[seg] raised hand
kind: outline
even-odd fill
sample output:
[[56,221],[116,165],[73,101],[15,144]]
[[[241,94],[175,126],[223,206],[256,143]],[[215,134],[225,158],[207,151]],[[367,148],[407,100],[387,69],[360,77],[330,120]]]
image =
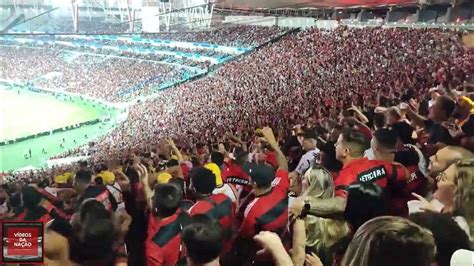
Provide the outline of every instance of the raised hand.
[[440,212],[440,209],[435,206],[436,205],[430,202],[420,195],[416,194],[417,193],[412,193],[413,196],[417,198],[420,202],[421,204],[420,209],[426,211],[436,212]]
[[166,140],[165,138],[165,142],[168,146],[172,147],[175,147],[175,144],[172,138],[167,138]]
[[270,127],[264,127],[262,130],[263,137],[265,138],[267,142],[274,144],[276,144],[277,143],[273,131]]

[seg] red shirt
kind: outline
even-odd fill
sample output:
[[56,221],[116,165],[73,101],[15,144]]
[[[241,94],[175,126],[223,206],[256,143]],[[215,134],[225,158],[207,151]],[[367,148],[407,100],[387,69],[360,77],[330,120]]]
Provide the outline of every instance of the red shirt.
[[241,166],[236,164],[232,161],[228,161],[230,162],[225,162],[225,166],[222,172],[222,178],[225,183],[229,183],[239,185],[247,186],[251,187],[250,178],[247,173],[243,170]]
[[188,179],[190,170],[187,164],[183,163],[181,164],[180,165],[181,169],[184,177],[185,177],[186,181],[190,181]]
[[224,183],[228,183],[234,185],[237,189],[238,206],[240,207],[243,206],[243,200],[250,194],[253,189],[251,185],[250,178],[240,165],[235,164],[232,160],[228,162],[225,162],[225,166],[222,174],[222,178]]
[[405,145],[404,149],[398,150],[395,154],[395,161],[403,165],[407,168],[410,173],[410,177],[407,181],[407,192],[411,194],[413,192],[426,197],[428,181],[427,176],[423,173],[426,173],[426,168],[424,167],[426,164],[424,157],[418,149],[413,147],[413,145]]
[[262,231],[270,231],[278,233],[281,237],[287,232],[288,216],[288,198],[287,193],[290,185],[288,175],[288,171],[284,170],[279,170],[276,172],[276,176],[272,184],[272,189],[268,192],[262,195],[257,196],[247,207],[244,214],[244,219],[238,236],[245,238],[250,238]]
[[224,194],[214,194],[207,197],[199,199],[196,202],[188,211],[189,215],[192,216],[199,214],[205,214],[218,221],[219,221],[224,239],[224,244],[223,253],[229,251],[232,245],[232,227],[234,219],[235,213],[235,207],[232,203],[231,199]]
[[24,211],[20,213],[13,218],[11,219],[14,221],[23,221],[40,222],[44,224],[45,224],[52,220],[53,219],[49,213],[46,213],[38,215],[38,216],[31,219],[26,220],[26,211]]
[[149,225],[147,238],[145,244],[147,266],[170,265],[176,265],[181,258],[184,257],[183,252],[184,247],[181,243],[181,232],[183,225],[182,217],[183,213],[177,213],[161,221],[150,215],[148,225]]
[[42,188],[38,188],[37,190],[42,196],[42,197],[46,199],[53,204],[58,204],[60,203],[60,199],[57,197],[53,195],[44,189]]
[[[37,211],[39,212],[34,214],[30,215],[28,221],[34,221],[39,222],[46,223],[54,219],[59,219],[70,220],[72,215],[68,215],[63,212],[63,211],[56,207],[50,202],[48,200],[44,199],[42,205],[41,204],[42,209]],[[23,210],[23,211],[17,214],[13,219],[13,220],[18,221],[26,221],[26,210]]]
[[408,172],[405,167],[400,164],[393,163],[377,160],[369,160],[365,158],[354,160],[340,171],[339,175],[335,180],[335,196],[346,198],[347,196],[347,189],[351,184],[359,182],[373,182],[389,193],[389,198],[391,206],[391,214],[406,216],[408,211],[406,203],[408,199],[405,198],[407,180],[409,179]]
[[276,158],[276,153],[271,151],[270,152],[266,152],[265,154],[266,156],[265,161],[271,165],[271,166],[276,167],[278,166],[278,162]]

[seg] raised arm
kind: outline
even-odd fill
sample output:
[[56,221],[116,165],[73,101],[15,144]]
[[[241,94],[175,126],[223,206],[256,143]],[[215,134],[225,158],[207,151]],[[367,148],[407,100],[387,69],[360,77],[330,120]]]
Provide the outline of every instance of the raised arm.
[[366,124],[370,121],[369,120],[357,107],[353,105],[349,110],[353,110],[355,113],[358,119],[361,123]]
[[140,178],[140,180],[143,186],[144,191],[147,204],[147,205],[150,209],[150,211],[153,207],[152,203],[153,191],[149,184],[149,176],[148,171],[144,165],[140,163],[139,163],[135,165]]
[[122,191],[130,191],[131,187],[130,184],[130,180],[123,172],[116,170],[113,171],[113,172],[117,178],[117,182],[118,182]]
[[170,147],[172,149],[172,153],[178,157],[178,161],[181,162],[183,161],[183,157],[181,152],[180,151],[176,146],[174,142],[171,138],[170,138],[166,140],[166,142]]
[[262,130],[264,137],[269,144],[277,154],[276,158],[279,165],[279,169],[284,170],[288,170],[288,164],[285,156],[281,150],[277,142],[272,129],[269,127],[264,127]]
[[416,125],[420,127],[425,127],[425,118],[414,112],[408,104],[402,104],[399,109],[406,110],[406,114],[411,121]]
[[241,148],[245,151],[247,151],[247,144],[238,137],[233,135],[231,133],[227,134],[228,141],[229,140],[233,143],[240,145]]

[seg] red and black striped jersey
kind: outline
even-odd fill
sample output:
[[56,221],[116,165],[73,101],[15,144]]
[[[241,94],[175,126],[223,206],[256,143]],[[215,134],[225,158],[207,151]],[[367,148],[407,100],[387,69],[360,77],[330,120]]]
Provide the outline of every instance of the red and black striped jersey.
[[397,150],[395,153],[395,161],[402,164],[407,168],[410,173],[410,177],[407,181],[407,190],[409,193],[414,192],[420,195],[425,196],[428,191],[427,167],[427,163],[420,149],[414,145],[408,145],[403,146],[403,149]]
[[232,226],[234,221],[235,211],[235,206],[232,202],[230,198],[224,194],[214,194],[203,198],[197,199],[196,203],[188,210],[189,215],[192,216],[199,214],[204,214],[218,221],[221,227],[222,232],[224,240],[223,254],[230,250],[232,242]]
[[335,180],[335,196],[346,198],[348,193],[347,190],[350,185],[355,183],[362,182],[360,183],[369,182],[374,183],[381,187],[385,192],[390,202],[391,215],[407,216],[408,212],[407,205],[406,188],[409,177],[409,171],[401,164],[377,160],[369,160],[365,158],[354,160],[340,171],[339,175]]
[[185,258],[185,253],[181,238],[181,232],[186,223],[189,216],[184,212],[179,211],[175,214],[162,220],[158,220],[150,214],[149,219],[149,224],[148,233],[145,245],[147,266],[175,265]]
[[342,169],[335,181],[335,195],[341,197],[347,197],[347,189],[351,184],[359,182],[371,182],[375,183],[383,189],[385,189],[391,185],[400,184],[405,186],[408,179],[406,168],[401,165],[378,160],[369,160],[366,158],[362,158],[353,161]]
[[239,233],[239,237],[244,238],[250,238],[262,231],[269,231],[277,233],[282,236],[287,232],[288,216],[288,196],[287,196],[289,185],[288,171],[284,170],[278,170],[272,183],[272,188],[267,193],[255,197],[255,198],[247,207],[244,214],[244,218]]

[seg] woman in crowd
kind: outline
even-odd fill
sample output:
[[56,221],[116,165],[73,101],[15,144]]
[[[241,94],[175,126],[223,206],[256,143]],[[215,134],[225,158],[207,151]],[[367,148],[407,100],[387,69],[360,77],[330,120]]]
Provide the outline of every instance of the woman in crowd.
[[[330,249],[334,244],[347,235],[349,230],[346,224],[343,220],[331,219],[327,219],[314,216],[309,213],[305,218],[306,232],[306,249],[307,253],[315,252],[325,264],[332,264],[332,256]],[[312,199],[325,199],[334,197],[334,185],[332,176],[325,168],[320,165],[315,165],[307,170],[303,177],[302,186],[303,191],[301,195],[296,201],[302,200],[307,204],[311,204]]]
[[387,266],[403,265],[408,266],[428,266],[432,263],[436,250],[435,242],[430,231],[419,226],[403,218],[398,217],[382,216],[371,220],[362,225],[356,232],[352,241],[349,246],[342,263],[343,266],[378,266],[382,265]]
[[474,207],[472,203],[474,199],[474,159],[467,159],[459,162],[457,166],[456,193],[455,203],[458,214],[462,214],[467,221],[467,225],[469,228],[468,235],[472,241],[474,237]]
[[452,215],[453,218],[469,237],[473,236],[471,231],[473,223],[472,218],[472,211],[469,203],[473,192],[472,179],[474,176],[474,159],[470,158],[471,159],[456,160],[445,170],[437,175],[437,189],[433,195],[433,200],[429,201],[422,197],[416,194],[413,194],[420,200],[420,206],[414,211],[427,211],[445,213]]

